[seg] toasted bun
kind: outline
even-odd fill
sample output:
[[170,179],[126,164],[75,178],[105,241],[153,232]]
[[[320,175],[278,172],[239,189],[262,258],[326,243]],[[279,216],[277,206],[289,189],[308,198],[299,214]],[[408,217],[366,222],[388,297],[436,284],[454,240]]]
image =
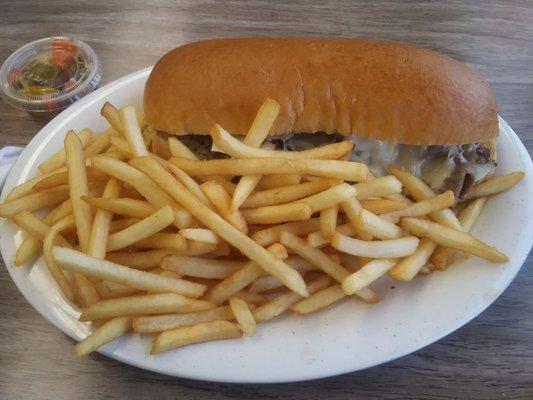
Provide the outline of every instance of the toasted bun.
[[494,98],[485,79],[466,65],[441,54],[409,45],[369,40],[343,39],[248,38],[211,40],[189,44],[172,50],[157,62],[146,84],[144,96],[144,108],[147,120],[155,129],[168,133],[207,135],[214,123],[218,123],[233,134],[245,134],[262,102],[267,98],[275,99],[282,107],[271,134],[327,132],[358,136],[406,144],[427,145],[459,144],[490,140],[498,136],[498,122]]

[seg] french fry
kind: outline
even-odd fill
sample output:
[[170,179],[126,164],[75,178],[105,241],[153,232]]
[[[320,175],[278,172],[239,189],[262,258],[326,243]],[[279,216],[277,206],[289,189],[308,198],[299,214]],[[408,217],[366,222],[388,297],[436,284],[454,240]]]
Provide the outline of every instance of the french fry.
[[320,177],[340,179],[350,181],[361,182],[366,180],[368,173],[368,167],[364,164],[352,162],[333,160],[321,160],[299,159],[290,160],[285,158],[226,159],[222,159],[203,161],[198,161],[173,157],[169,161],[183,170],[187,173],[193,176],[212,175],[218,173],[233,175],[246,175],[261,174],[265,175],[278,174],[305,174],[314,175]]
[[106,102],[103,106],[100,113],[108,122],[115,131],[123,135],[123,129],[118,110],[110,103]]
[[105,261],[94,258],[77,251],[55,246],[52,251],[52,253],[57,263],[61,265],[63,269],[102,279],[111,281],[141,290],[160,293],[174,293],[181,294],[188,297],[197,298],[202,296],[206,289],[205,285],[178,279],[173,279],[164,277]]
[[[250,146],[254,148],[260,147],[270,130],[279,112],[280,107],[278,103],[271,99],[267,99],[262,105],[257,114],[248,132],[243,141],[244,145]],[[233,211],[237,211],[257,185],[261,179],[261,175],[244,175],[239,181],[232,196],[231,209]]]
[[361,200],[373,197],[381,197],[389,195],[401,193],[402,187],[402,183],[395,177],[391,175],[377,178],[364,182],[354,185],[357,191],[357,199]]
[[262,246],[268,246],[278,242],[282,231],[286,231],[298,236],[302,236],[318,230],[320,229],[320,223],[319,218],[314,218],[304,221],[286,223],[273,226],[256,232],[251,236],[253,240]]
[[303,177],[299,174],[274,174],[270,175],[262,176],[261,180],[256,187],[257,190],[268,190],[277,188],[282,187],[300,184]]
[[399,210],[404,208],[407,206],[406,203],[400,201],[387,199],[376,199],[370,198],[372,199],[364,199],[360,201],[362,207],[367,210],[375,214],[383,214]]
[[[98,209],[95,214],[90,233],[89,242],[87,248],[87,254],[100,259],[105,259],[110,224],[113,217],[113,213],[107,210],[102,209]],[[111,199],[115,198],[119,195],[121,187],[120,182],[114,178],[111,178],[106,185],[103,195],[103,199]]]
[[151,204],[145,201],[129,198],[117,198],[105,197],[99,198],[84,196],[82,198],[85,202],[98,209],[114,214],[142,219],[147,217],[154,213],[156,210]]
[[146,270],[158,267],[163,259],[168,255],[175,254],[173,250],[167,249],[159,249],[157,250],[153,250],[141,252],[114,252],[106,254],[106,259],[111,262],[137,269]]
[[398,258],[405,257],[413,253],[417,249],[419,242],[419,238],[412,236],[405,237],[398,239],[375,241],[365,241],[357,239],[354,239],[336,232],[332,238],[331,245],[338,250],[349,254],[366,257],[375,258]]
[[336,204],[327,208],[326,208],[320,212],[320,231],[324,238],[328,239],[332,236],[336,229],[339,209],[339,204]]
[[91,206],[82,200],[82,196],[88,196],[88,185],[83,154],[83,150],[82,143],[74,132],[70,130],[65,137],[65,146],[66,164],[68,173],[69,185],[69,195],[72,203],[74,219],[76,224],[77,235],[82,251],[87,251],[90,237],[90,233],[93,216]]
[[138,122],[137,115],[135,108],[131,106],[127,106],[120,109],[119,114],[120,121],[123,129],[123,133],[134,156],[138,157],[143,156],[147,156],[148,152],[146,148]]
[[52,171],[32,178],[27,181],[20,184],[14,187],[10,192],[5,199],[4,203],[8,203],[12,201],[33,193],[35,192],[35,187],[42,181],[47,179],[52,176],[56,175],[57,173],[66,172],[66,167],[62,167]]
[[107,251],[117,250],[128,246],[141,240],[149,237],[169,226],[174,221],[174,216],[170,206],[165,206],[152,214],[148,217],[129,227],[121,231],[109,235],[107,243]]
[[235,317],[229,306],[223,306],[212,309],[203,311],[180,314],[173,314],[149,316],[134,317],[132,321],[133,331],[137,333],[153,333],[165,331],[185,326],[195,325],[199,323],[217,320],[234,320]]
[[83,307],[88,307],[93,304],[99,301],[100,297],[98,292],[91,281],[83,275],[78,273],[72,274],[75,288],[76,288],[76,294],[79,300],[79,304]]
[[[172,155],[169,147],[168,140],[161,138],[155,131],[150,135],[151,139],[151,144],[153,153],[158,156],[165,160],[169,159]],[[151,131],[145,130],[146,133]]]
[[[434,192],[425,182],[411,174],[391,164],[389,167],[390,172],[397,178],[416,201],[428,199],[435,196]],[[453,229],[461,230],[460,224],[456,217],[451,210],[447,209],[442,210],[431,213],[430,216],[434,221]]]
[[282,151],[268,150],[250,146],[240,141],[232,136],[219,125],[215,123],[210,133],[215,145],[225,153],[230,155],[235,158],[248,159],[282,158],[291,159],[311,159],[315,160],[324,159],[335,159],[350,151],[353,147],[353,143],[346,141],[331,144],[313,148],[309,150],[297,151]]
[[107,321],[101,326],[93,332],[85,339],[81,342],[75,345],[76,354],[80,357],[88,355],[107,343],[108,343],[123,335],[131,330],[131,317],[117,317]]
[[179,255],[169,255],[163,259],[160,265],[162,269],[173,271],[179,274],[194,277],[213,279],[224,279],[226,278],[237,270],[243,267],[247,263],[239,261],[234,261],[210,259],[183,256]]
[[231,198],[227,191],[219,184],[214,181],[210,181],[204,183],[200,186],[202,190],[221,216],[234,227],[244,234],[248,232],[247,222],[239,210],[235,211],[231,211]]
[[[256,322],[265,322],[273,319],[285,312],[294,304],[303,299],[303,297],[296,293],[292,292],[288,292],[278,296],[264,304],[253,310],[253,315]],[[310,294],[311,294],[330,285],[331,280],[329,276],[323,275],[308,283],[308,288]]]
[[242,336],[241,330],[236,324],[222,320],[217,320],[213,321],[205,322],[192,326],[187,326],[167,331],[161,332],[155,340],[151,349],[151,354],[157,354],[175,348],[187,345],[209,341],[236,338]]
[[347,297],[339,284],[335,284],[320,290],[314,293],[307,298],[296,303],[291,306],[291,310],[292,310],[299,314],[305,314],[312,313],[329,306]]
[[68,185],[64,185],[33,193],[23,196],[6,203],[0,204],[0,217],[11,217],[23,211],[33,212],[56,204],[65,201],[69,196],[69,189]]
[[[43,174],[50,172],[65,165],[66,159],[65,148],[62,149],[52,155],[49,159],[42,163],[38,167],[39,171]],[[67,137],[69,134],[74,135],[80,140],[82,148],[86,147],[92,138],[94,133],[89,129],[84,129],[77,134],[73,131],[67,131]]]
[[243,300],[237,297],[230,297],[229,302],[230,308],[234,315],[241,330],[243,331],[244,335],[249,337],[254,335],[257,329],[256,322],[248,304]]
[[343,279],[341,286],[343,290],[347,295],[351,295],[366,287],[371,283],[385,274],[397,264],[397,260],[391,259],[381,259],[379,260],[374,260],[366,264],[362,268]]
[[410,255],[400,260],[388,273],[394,279],[402,281],[409,281],[413,279],[427,263],[430,257],[437,247],[437,244],[426,238],[420,240],[418,248]]
[[215,308],[214,304],[201,300],[191,299],[175,293],[164,293],[135,296],[131,296],[100,301],[83,310],[79,318],[80,321],[91,321],[99,319],[105,319],[120,316],[144,315],[174,313],[197,312]]
[[276,205],[286,203],[305,198],[323,191],[330,187],[332,181],[327,179],[319,179],[321,180],[293,185],[280,187],[262,191],[258,191],[250,195],[242,205],[243,208],[252,208],[264,206]]
[[459,230],[455,230],[434,222],[413,218],[408,218],[404,217],[400,221],[402,228],[411,233],[421,237],[426,237],[438,244],[446,247],[450,247],[479,257],[495,263],[505,263],[509,261],[508,257],[494,248],[489,246],[467,233]]
[[[239,291],[243,289],[264,273],[260,266],[250,260],[246,265],[229,276],[217,284],[209,290],[205,297],[206,300],[217,304],[221,304]],[[279,259],[285,259],[288,255],[285,247],[278,243],[277,243],[270,246],[267,250]]]
[[93,157],[92,166],[95,168],[112,176],[121,181],[125,182],[134,187],[136,191],[140,193],[153,207],[158,209],[170,204],[174,212],[175,225],[179,228],[185,228],[189,226],[192,220],[191,214],[184,210],[161,189],[148,177],[143,173],[135,168],[121,161],[112,159],[104,156]]
[[285,204],[244,209],[241,212],[246,221],[251,224],[275,224],[290,221],[302,221],[307,220],[313,215],[313,208],[308,204],[302,201],[290,203]]
[[507,174],[502,176],[492,177],[477,184],[469,191],[465,197],[465,200],[469,200],[477,198],[482,197],[493,195],[507,190],[511,188],[521,181],[525,175],[525,172],[520,171]]
[[214,254],[218,249],[218,245],[211,244],[203,242],[189,241],[187,245],[185,250],[178,252],[182,255],[191,256],[198,256],[208,254],[210,253],[214,255]]
[[180,230],[180,235],[187,239],[206,243],[215,244],[219,244],[221,241],[220,237],[210,230],[201,228],[189,228]]
[[100,295],[101,299],[107,299],[123,297],[130,296],[135,294],[139,294],[141,291],[137,289],[127,286],[108,281],[102,281],[98,280],[93,282],[93,284]]
[[[248,289],[250,293],[257,293],[266,292],[279,289],[284,288],[283,284],[273,276],[266,275],[258,278],[250,285]],[[293,256],[286,259],[287,264],[288,264],[300,273],[304,273],[311,270],[316,270],[317,268],[303,259],[297,256]]]
[[111,136],[110,139],[110,144],[111,142],[113,148],[120,154],[121,158],[130,159],[134,156],[132,151],[128,143],[123,137],[115,136]]
[[414,203],[402,209],[384,214],[380,217],[393,222],[397,222],[400,217],[417,217],[422,216],[449,208],[455,204],[455,198],[453,192],[449,190],[433,197]]

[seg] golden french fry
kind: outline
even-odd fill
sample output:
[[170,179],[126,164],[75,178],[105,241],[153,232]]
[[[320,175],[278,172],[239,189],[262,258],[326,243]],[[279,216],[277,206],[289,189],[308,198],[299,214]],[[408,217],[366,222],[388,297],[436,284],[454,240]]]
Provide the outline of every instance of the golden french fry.
[[337,204],[324,209],[320,213],[320,231],[324,238],[328,239],[332,236],[336,229],[339,209],[339,205]]
[[190,191],[192,195],[196,196],[196,198],[209,208],[214,209],[213,205],[202,191],[201,187],[197,184],[195,180],[190,177],[183,171],[174,165],[168,162],[165,162],[164,166],[169,169],[180,182]]
[[[106,250],[109,233],[110,224],[113,217],[113,213],[107,210],[99,209],[96,212],[91,229],[87,251],[88,254],[96,258],[105,259],[106,254]],[[119,181],[112,177],[108,182],[104,190],[103,199],[112,199],[117,197],[120,193],[121,185]]]
[[161,294],[152,294],[136,296],[131,296],[100,301],[84,309],[79,319],[81,321],[89,321],[120,316],[145,315],[155,314],[178,313],[202,311],[215,308],[214,304],[201,300],[191,299],[175,293],[163,293]]
[[201,297],[206,289],[205,285],[178,279],[168,278],[105,261],[94,258],[77,251],[55,246],[52,251],[52,253],[57,263],[61,265],[63,269],[81,273],[85,275],[111,281],[141,290],[160,293],[175,293],[194,298]]
[[132,323],[134,332],[139,333],[153,333],[165,331],[185,326],[195,325],[199,323],[217,320],[233,320],[235,317],[229,306],[223,306],[212,309],[203,311],[180,314],[173,314],[149,316],[134,317]]
[[[50,172],[65,165],[66,159],[65,148],[63,148],[54,154],[47,160],[42,163],[38,166],[39,171],[43,174]],[[86,147],[91,140],[93,136],[93,132],[89,129],[84,129],[77,134],[72,130],[67,132],[67,135],[71,134],[75,135],[80,140],[82,148]]]
[[151,204],[146,201],[129,198],[117,198],[105,197],[99,198],[84,196],[81,198],[89,204],[94,207],[101,210],[106,211],[112,214],[116,214],[128,217],[141,218],[139,219],[145,218],[153,214],[156,210]]
[[381,259],[379,260],[374,260],[366,264],[362,268],[343,279],[341,286],[343,290],[347,295],[351,295],[366,287],[371,283],[385,274],[397,264],[397,260],[391,259]]
[[[397,178],[416,201],[428,199],[435,196],[435,192],[423,181],[419,178],[396,166],[391,164],[389,167],[390,172]],[[434,221],[450,228],[460,230],[461,228],[460,224],[456,217],[451,210],[447,209],[442,210],[431,213],[430,216]]]
[[123,129],[118,110],[110,103],[106,102],[103,106],[100,113],[108,122],[115,131],[123,135]]
[[484,243],[467,233],[459,230],[455,230],[434,222],[413,218],[408,218],[404,217],[400,221],[402,228],[411,233],[421,237],[426,237],[436,243],[446,247],[449,247],[466,252],[495,263],[505,263],[509,261],[508,257],[494,248]]
[[213,279],[224,279],[233,273],[238,269],[243,267],[247,262],[198,258],[178,255],[169,255],[163,259],[160,266],[164,269],[173,271],[185,276]]
[[72,131],[67,133],[64,142],[65,146],[66,164],[68,173],[69,185],[69,193],[73,208],[73,213],[76,224],[77,235],[82,251],[87,251],[88,247],[93,216],[91,206],[82,200],[82,196],[88,196],[88,183],[85,168],[85,164],[83,156],[83,149],[82,144],[77,135]]
[[60,186],[26,195],[6,203],[0,204],[0,217],[10,217],[23,211],[27,211],[31,212],[39,210],[46,207],[52,206],[65,200],[69,197],[69,188],[67,184]]
[[483,197],[493,195],[507,190],[511,188],[523,179],[525,175],[525,173],[521,171],[510,173],[502,176],[498,176],[489,178],[477,184],[469,191],[465,197],[465,200],[469,200],[474,199],[479,197]]
[[167,205],[171,206],[174,213],[175,225],[179,228],[185,228],[189,226],[192,220],[191,214],[181,207],[156,184],[147,176],[140,171],[124,162],[103,156],[93,157],[92,165],[93,167],[130,185],[145,198],[153,207],[158,209]]
[[320,223],[319,218],[314,218],[304,221],[292,222],[276,225],[256,232],[250,237],[255,241],[262,246],[268,246],[278,242],[282,231],[286,231],[292,233],[297,236],[302,236],[318,230],[320,229]]
[[357,199],[360,200],[369,198],[374,197],[381,197],[389,195],[401,193],[402,188],[402,184],[395,176],[390,175],[386,176],[377,178],[364,182],[354,185],[357,191]]
[[347,216],[358,234],[362,233],[362,238],[370,239],[364,235],[370,235],[385,240],[398,238],[402,236],[402,230],[396,225],[383,219],[367,210],[363,209],[358,200],[353,197],[344,201],[341,205]]
[[417,249],[419,242],[419,238],[412,236],[405,237],[398,239],[375,241],[367,241],[351,238],[336,232],[332,238],[331,245],[338,250],[349,254],[366,257],[375,258],[398,258],[405,257],[413,253]]
[[153,250],[141,252],[119,252],[107,253],[106,258],[108,261],[137,269],[145,270],[155,268],[159,266],[163,258],[174,253],[174,251],[169,249],[163,249],[161,250]]
[[84,148],[83,154],[86,159],[97,155],[106,151],[111,145],[109,137],[109,132],[113,130],[113,128],[109,128],[103,132],[90,142]]
[[332,304],[337,302],[347,297],[338,283],[318,291],[306,298],[296,303],[289,308],[299,314],[306,314],[314,312],[327,307]]
[[83,275],[78,273],[72,274],[77,297],[78,297],[80,306],[83,307],[88,307],[93,304],[99,301],[100,299],[99,293],[91,281]]
[[180,230],[180,235],[187,239],[201,242],[215,244],[219,244],[221,241],[220,237],[210,230],[202,228],[188,228]]
[[297,202],[254,208],[243,209],[241,212],[246,221],[251,224],[273,224],[291,221],[302,221],[307,220],[313,215],[313,208],[308,204],[302,201]]
[[94,285],[99,294],[102,299],[107,299],[123,297],[129,296],[140,293],[141,291],[137,289],[127,286],[108,281],[102,281],[98,280],[93,282]]
[[273,189],[281,187],[296,185],[300,183],[302,179],[302,175],[298,174],[274,174],[270,175],[262,176],[261,181],[257,184],[256,189],[261,191]]
[[237,297],[230,297],[229,302],[230,308],[234,315],[240,328],[243,332],[245,336],[253,336],[257,330],[256,322],[248,304],[243,300]]
[[52,171],[32,178],[27,181],[20,184],[14,187],[6,197],[4,202],[7,203],[20,198],[27,195],[34,193],[36,189],[34,189],[40,182],[49,178],[57,174],[57,173],[66,172],[66,167],[62,167]]
[[221,216],[228,222],[242,233],[247,234],[248,229],[246,221],[240,211],[231,211],[231,198],[227,191],[219,184],[214,181],[210,181],[204,183],[200,186],[202,190]]
[[209,341],[236,338],[242,336],[242,332],[236,324],[223,320],[216,320],[200,323],[193,326],[187,326],[178,328],[160,333],[155,340],[151,349],[151,354],[157,354],[175,348],[187,345]]
[[397,211],[390,212],[381,216],[383,218],[396,223],[400,217],[417,217],[422,216],[448,208],[455,204],[455,198],[453,192],[450,190],[430,198],[419,201]]
[[[292,292],[288,292],[276,297],[275,298],[253,310],[253,315],[256,322],[265,322],[273,319],[285,312],[294,304],[303,299],[303,297],[296,293]],[[330,285],[331,280],[329,276],[323,275],[308,283],[308,288],[310,294],[311,294]]]
[[257,146],[253,147],[241,142],[226,131],[219,125],[215,123],[210,133],[215,145],[225,153],[230,155],[235,158],[248,159],[282,158],[291,159],[335,159],[351,151],[353,147],[353,143],[349,141],[340,142],[313,148],[309,150],[297,151],[279,151],[262,149]]
[[243,208],[250,208],[282,204],[287,203],[307,197],[323,191],[327,189],[331,186],[332,180],[324,179],[320,179],[316,181],[280,187],[256,192],[250,195],[242,205]]
[[[253,261],[246,263],[246,265],[229,276],[217,284],[209,290],[205,297],[206,300],[217,304],[221,304],[242,289],[243,289],[264,273],[260,266]],[[274,243],[267,250],[279,259],[285,259],[288,255],[285,247],[278,243]]]
[[211,175],[218,173],[233,175],[247,175],[260,174],[264,175],[279,174],[305,174],[314,175],[320,177],[341,179],[350,181],[361,182],[366,180],[368,173],[368,168],[365,164],[354,162],[331,160],[294,159],[278,158],[231,159],[220,159],[204,161],[199,161],[173,157],[169,161],[185,171],[187,173],[194,176]]
[[260,181],[262,177],[261,175],[246,175],[242,176],[237,185],[233,194],[231,205],[231,211],[237,211],[244,203]]
[[130,317],[117,317],[105,322],[105,323],[93,332],[85,339],[81,342],[75,345],[76,354],[80,357],[87,355],[91,353],[107,343],[108,343],[130,331],[132,323]]
[[120,154],[121,158],[129,159],[133,157],[133,153],[128,143],[123,137],[115,136],[111,136],[110,139],[110,144],[111,142],[113,148]]
[[430,257],[438,245],[426,238],[422,238],[417,249],[410,255],[400,260],[388,273],[393,279],[404,281],[409,281],[413,279],[427,263]]
[[368,199],[364,199],[360,201],[362,207],[367,210],[375,214],[383,214],[399,210],[404,208],[409,205],[401,201],[386,199],[376,199],[370,198]]
[[148,152],[146,148],[138,122],[137,115],[135,108],[131,106],[127,106],[120,109],[119,114],[120,121],[123,129],[123,133],[134,156],[147,156]]
[[120,249],[147,238],[159,232],[174,222],[174,216],[170,206],[165,206],[152,214],[148,217],[129,227],[121,231],[109,235],[107,243],[107,251],[111,251]]
[[329,207],[340,203],[346,200],[355,196],[356,190],[351,186],[345,183],[334,186],[328,189],[316,194],[305,198],[298,201],[308,204],[312,209],[313,213],[317,212]]

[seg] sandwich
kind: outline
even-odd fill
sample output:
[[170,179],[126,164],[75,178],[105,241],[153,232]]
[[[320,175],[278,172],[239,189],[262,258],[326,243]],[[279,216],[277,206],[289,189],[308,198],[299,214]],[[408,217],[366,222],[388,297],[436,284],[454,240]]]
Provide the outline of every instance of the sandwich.
[[306,149],[349,139],[355,145],[350,159],[365,162],[376,176],[386,174],[389,164],[395,164],[420,177],[438,192],[452,189],[458,201],[465,197],[474,184],[492,175],[496,166],[496,141],[499,131],[495,101],[489,86],[484,78],[465,64],[436,52],[405,44],[371,40],[299,38],[233,38],[202,41],[181,46],[164,55],[155,65],[146,83],[144,94],[144,109],[147,122],[161,135],[176,135],[202,159],[225,157],[212,144],[209,134],[213,124],[218,123],[234,136],[244,136],[257,111],[266,98],[277,100],[281,109],[267,140],[278,148],[290,151]]

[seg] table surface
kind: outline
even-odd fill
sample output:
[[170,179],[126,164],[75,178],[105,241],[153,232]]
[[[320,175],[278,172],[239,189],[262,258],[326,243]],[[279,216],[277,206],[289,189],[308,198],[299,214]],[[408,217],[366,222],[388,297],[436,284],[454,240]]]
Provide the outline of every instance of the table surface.
[[[205,38],[236,36],[322,36],[367,37],[409,42],[448,54],[471,65],[485,75],[493,88],[501,115],[518,133],[531,154],[533,150],[533,3],[527,1],[485,2],[473,1],[297,1],[155,1],[149,9],[150,2],[94,1],[42,1],[0,2],[0,62],[19,46],[38,38],[61,34],[76,37],[91,44],[103,61],[104,83],[154,63],[161,55],[177,45]],[[217,384],[167,377],[125,365],[97,354],[79,361],[73,353],[72,341],[44,320],[21,296],[4,268],[0,268],[0,399],[140,399],[155,395],[161,398],[192,399],[205,398],[306,398],[469,398],[533,398],[533,272],[531,255],[514,281],[500,298],[479,317],[442,340],[408,356],[367,370],[323,380],[281,385],[241,385]],[[0,104],[0,146],[27,144],[42,125],[23,113]]]

